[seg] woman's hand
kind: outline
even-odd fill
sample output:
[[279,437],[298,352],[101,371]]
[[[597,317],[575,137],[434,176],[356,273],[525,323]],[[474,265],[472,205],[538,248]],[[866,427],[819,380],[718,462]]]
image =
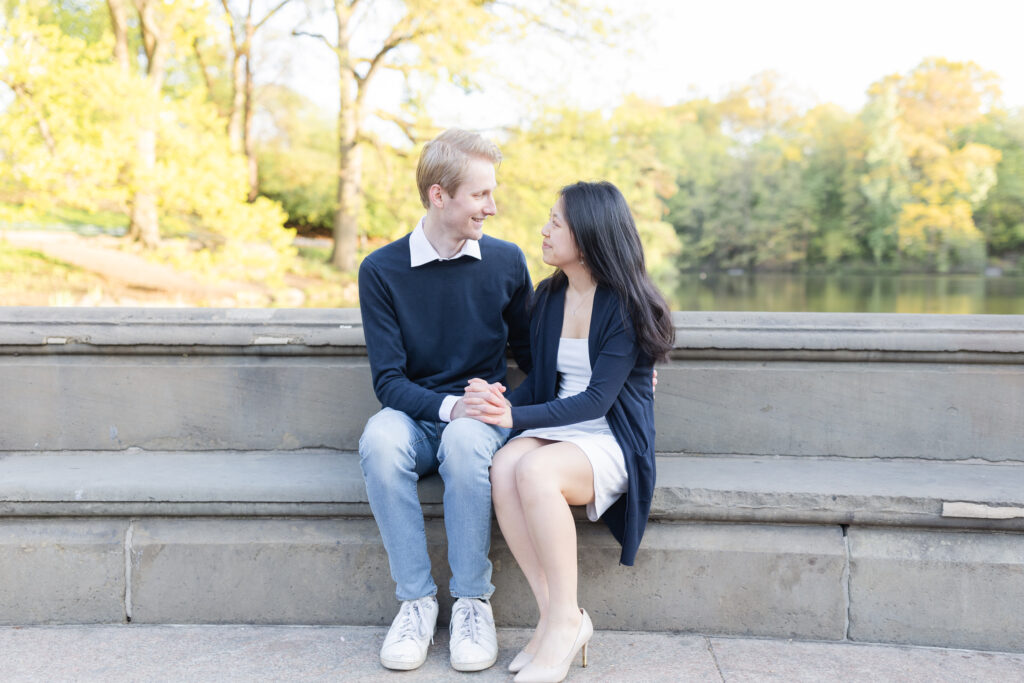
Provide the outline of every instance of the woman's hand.
[[501,395],[507,390],[501,383],[490,384],[481,379],[475,378],[470,380],[465,389],[463,400],[466,410],[466,416],[479,420],[486,423],[507,428],[512,428],[511,407],[507,400]]

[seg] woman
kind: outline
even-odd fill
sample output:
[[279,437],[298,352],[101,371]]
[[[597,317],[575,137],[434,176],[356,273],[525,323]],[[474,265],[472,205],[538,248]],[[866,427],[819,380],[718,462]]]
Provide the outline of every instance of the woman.
[[580,183],[564,187],[542,231],[544,261],[558,270],[538,286],[531,323],[531,350],[535,366],[522,385],[502,399],[503,386],[474,379],[467,385],[465,400],[469,416],[521,432],[496,453],[491,470],[492,496],[500,528],[537,601],[540,618],[532,638],[509,666],[518,681],[562,681],[580,648],[586,666],[586,645],[594,630],[588,614],[577,605],[577,556],[575,526],[569,505],[586,505],[589,520],[603,519],[622,546],[620,563],[632,566],[648,515],[655,480],[652,363],[666,358],[675,337],[669,308],[647,275],[640,238],[626,200],[612,183]]

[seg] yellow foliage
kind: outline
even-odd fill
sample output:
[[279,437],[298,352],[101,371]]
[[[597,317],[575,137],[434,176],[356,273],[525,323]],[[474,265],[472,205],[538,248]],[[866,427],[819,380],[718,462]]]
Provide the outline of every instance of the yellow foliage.
[[[109,42],[92,45],[66,35],[54,26],[41,25],[22,11],[0,33],[6,59],[0,63],[0,79],[15,92],[14,102],[2,114],[6,133],[0,140],[0,197],[40,213],[59,206],[127,212],[134,191],[143,186],[158,196],[158,213],[164,232],[188,233],[199,240],[201,250],[168,248],[193,266],[229,278],[279,284],[295,253],[291,245],[293,232],[283,227],[287,217],[279,204],[263,198],[248,204],[245,159],[231,151],[223,121],[201,92],[188,92],[178,97],[152,98],[143,76],[125,73],[112,62]],[[157,161],[152,177],[145,177],[135,165],[138,121],[157,109]],[[178,13],[174,29],[179,35],[200,10],[186,2],[170,8]],[[185,34],[176,36],[176,44],[190,45]]]
[[892,160],[887,166],[869,154],[868,161],[875,166],[871,184],[887,177],[905,184],[908,192],[902,197],[897,222],[899,251],[916,258],[934,258],[942,271],[950,266],[950,252],[983,251],[984,237],[974,224],[972,209],[982,202],[996,182],[996,168],[1001,156],[1000,152],[986,145],[963,142],[956,137],[957,131],[982,119],[984,106],[998,95],[995,75],[983,71],[973,62],[953,62],[939,58],[926,60],[909,74],[890,76],[873,85],[870,91],[877,111],[886,110],[876,130],[888,133],[890,140],[879,139],[878,150]]
[[901,249],[912,255],[923,255],[938,250],[947,249],[953,245],[962,245],[983,240],[983,236],[974,224],[970,205],[966,200],[958,199],[946,204],[937,204],[921,202],[913,202],[903,205],[898,221],[898,232]]
[[499,175],[498,215],[494,220],[493,234],[519,244],[526,254],[531,273],[535,280],[545,277],[552,270],[541,260],[540,231],[561,188],[573,182],[606,180],[616,185],[630,204],[644,245],[649,270],[665,284],[675,273],[672,258],[680,246],[673,227],[664,221],[665,208],[660,198],[670,196],[675,190],[674,176],[659,159],[655,133],[659,122],[654,109],[641,102],[633,101],[620,108],[607,118],[599,113],[568,110],[553,110],[531,128],[521,131],[501,146],[504,158]]

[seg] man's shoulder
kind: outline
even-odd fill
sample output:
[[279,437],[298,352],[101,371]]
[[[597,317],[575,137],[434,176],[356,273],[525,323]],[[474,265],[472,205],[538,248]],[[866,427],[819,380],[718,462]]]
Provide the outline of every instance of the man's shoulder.
[[499,258],[525,262],[525,256],[519,246],[512,242],[493,237],[489,235],[483,235],[479,241],[482,258],[486,259],[492,255]]
[[409,239],[409,233],[402,237],[378,248],[364,258],[360,268],[371,266],[379,268],[388,267],[393,267],[397,265],[409,265],[410,260]]

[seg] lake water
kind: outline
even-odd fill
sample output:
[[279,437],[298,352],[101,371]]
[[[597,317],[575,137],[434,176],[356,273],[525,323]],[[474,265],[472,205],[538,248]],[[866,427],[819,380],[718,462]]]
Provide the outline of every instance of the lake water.
[[752,273],[731,275],[724,273],[685,273],[680,275],[679,284],[669,302],[674,310],[830,312],[929,313],[952,314],[1024,314],[1024,276],[947,275],[821,275]]

